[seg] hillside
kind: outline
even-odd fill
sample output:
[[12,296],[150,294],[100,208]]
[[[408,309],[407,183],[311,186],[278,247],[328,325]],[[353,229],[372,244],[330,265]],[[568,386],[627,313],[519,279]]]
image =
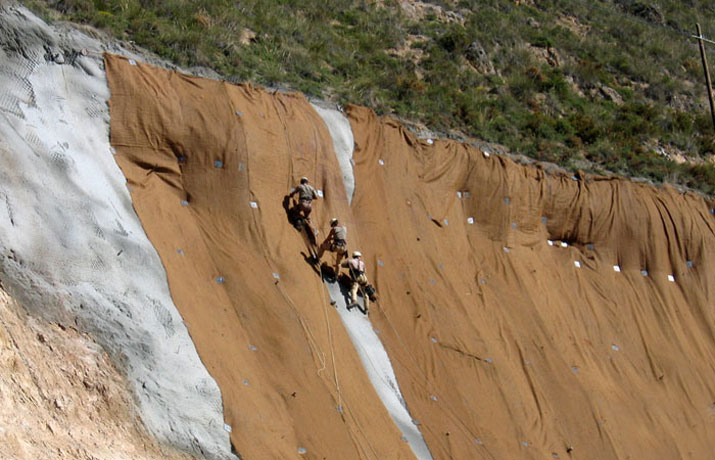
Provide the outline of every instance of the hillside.
[[[311,102],[303,94],[195,76],[153,55],[70,23],[45,24],[23,7],[1,4],[0,17],[0,286],[15,299],[8,302],[0,290],[1,454],[14,459],[60,456],[92,458],[302,459],[597,459],[601,460],[707,458],[715,448],[715,314],[715,200],[675,188],[518,162],[493,150],[410,130],[393,117],[382,117],[369,107]],[[285,196],[303,175],[320,191],[312,216],[318,242],[327,234],[330,218],[337,217],[348,226],[348,249],[363,252],[368,276],[380,295],[367,314],[347,307],[346,287],[310,261],[310,236],[291,225]]]
[[[109,55],[105,60],[110,90],[111,137],[118,163],[128,179],[135,208],[166,269],[172,294],[203,360],[221,388],[233,444],[243,458],[289,458],[305,450],[311,458],[411,458],[367,378],[372,361],[359,365],[357,351],[368,344],[354,341],[346,313],[336,297],[306,260],[306,244],[287,219],[282,196],[305,174],[324,192],[313,216],[315,227],[326,235],[330,216],[338,216],[349,227],[349,248],[365,252],[369,274],[382,296],[368,318],[393,365],[403,403],[430,451],[424,458],[568,458],[570,445],[585,459],[597,452],[600,459],[706,457],[713,448],[711,402],[715,350],[712,294],[715,227],[710,204],[694,195],[613,179],[547,173],[455,142],[417,138],[394,121],[378,118],[370,109],[348,106],[345,113],[354,139],[354,150],[334,151],[331,133],[304,97],[187,76]],[[351,157],[354,196],[347,194],[339,157]]]
[[25,1],[47,18],[63,18],[93,25],[152,51],[182,66],[207,66],[231,81],[244,81],[293,89],[342,104],[364,104],[380,114],[391,114],[449,136],[501,144],[514,153],[590,172],[623,174],[692,187],[708,194],[715,193],[715,138],[706,98],[699,53],[691,36],[700,21],[706,36],[715,37],[715,12],[709,1],[636,0],[518,1],[474,0],[450,1],[332,1],[329,9],[313,1],[252,1],[236,3],[208,0],[198,2],[98,1],[83,0],[49,1]]

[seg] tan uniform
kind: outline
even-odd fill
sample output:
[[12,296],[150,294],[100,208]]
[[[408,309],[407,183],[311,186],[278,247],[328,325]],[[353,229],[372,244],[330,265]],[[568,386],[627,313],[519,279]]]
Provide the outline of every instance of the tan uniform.
[[292,195],[297,193],[299,196],[298,208],[302,211],[304,217],[308,218],[312,210],[312,200],[317,199],[318,195],[314,187],[308,184],[299,184],[291,194]]
[[348,229],[344,226],[337,226],[330,232],[334,232],[334,234],[333,238],[335,242],[341,241],[344,243],[346,242],[347,230]]
[[335,259],[334,270],[336,277],[339,273],[340,263],[347,252],[347,242],[346,244],[347,228],[344,226],[334,226],[331,230],[327,237],[320,246],[317,254],[317,258],[320,259],[325,251],[328,250],[335,253]]
[[313,199],[317,199],[318,196],[315,188],[308,184],[300,184],[296,186],[295,190],[299,195],[299,200],[305,200],[312,201]]
[[[350,290],[351,302],[355,305],[357,302],[357,294],[358,290],[362,285],[363,289],[368,285],[368,280],[365,273],[365,262],[357,258],[351,258],[342,264],[342,266],[350,269],[351,278],[353,282]],[[363,295],[365,307],[366,311],[369,306],[369,298],[364,292]]]

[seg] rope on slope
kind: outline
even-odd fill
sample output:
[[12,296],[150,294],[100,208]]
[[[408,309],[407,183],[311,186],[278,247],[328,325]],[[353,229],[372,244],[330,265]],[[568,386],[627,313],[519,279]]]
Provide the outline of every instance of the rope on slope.
[[[342,414],[348,414],[352,422],[359,431],[355,434],[360,434],[365,440],[372,454],[372,458],[381,459],[367,434],[360,423],[353,414],[349,404],[342,396],[342,391],[339,386],[336,362],[334,358],[335,357],[334,344],[329,320],[328,307],[329,303],[324,295],[326,289],[324,276],[321,269],[321,296],[323,304],[331,350],[333,361],[334,374],[336,387],[338,395],[338,406],[341,410]],[[356,443],[366,459],[371,457],[360,443]],[[343,410],[343,401],[345,402],[345,406],[348,410]]]
[[[342,409],[344,399],[341,392],[336,363],[333,337],[329,319],[328,308],[328,302],[326,301],[324,289],[326,289],[323,275],[321,270],[321,299],[323,304],[331,355],[337,398],[337,406]],[[319,377],[326,368],[326,363],[325,354],[319,347],[313,333],[304,317],[300,314],[294,303],[282,287],[278,289],[294,311],[298,317],[311,345],[323,358],[319,358],[322,365],[317,371]],[[379,460],[380,458],[361,425],[352,414],[350,410],[350,417],[360,433],[355,433],[349,423],[348,427],[352,433],[355,440],[359,439],[358,434],[362,435],[372,452],[373,458]],[[280,110],[276,109],[276,113],[280,120],[283,127],[283,134],[289,151],[293,150],[288,134],[287,124]],[[365,459],[369,459],[370,455],[365,450],[361,442],[355,442]],[[289,161],[289,175],[292,176],[294,172],[292,154]],[[270,261],[264,249],[264,256],[270,267]],[[287,180],[291,182],[291,176]]]

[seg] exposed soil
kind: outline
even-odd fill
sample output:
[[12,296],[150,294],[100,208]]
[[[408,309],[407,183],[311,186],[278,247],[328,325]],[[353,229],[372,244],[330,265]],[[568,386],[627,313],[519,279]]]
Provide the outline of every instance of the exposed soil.
[[45,323],[33,318],[4,291],[0,288],[0,458],[33,460],[52,459],[94,460],[105,459],[190,459],[194,457],[157,444],[146,432],[133,410],[134,406],[126,382],[100,347],[87,336],[73,329]]

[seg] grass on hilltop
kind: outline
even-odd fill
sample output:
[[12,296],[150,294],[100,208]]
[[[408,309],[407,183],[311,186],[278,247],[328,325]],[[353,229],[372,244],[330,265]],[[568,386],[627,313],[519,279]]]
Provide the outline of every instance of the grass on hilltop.
[[[715,10],[708,1],[637,1],[541,0],[530,6],[499,0],[464,0],[455,3],[464,24],[443,22],[437,9],[418,20],[411,19],[393,1],[373,2],[350,0],[331,0],[329,4],[307,0],[195,0],[70,0],[48,1],[33,0],[24,2],[47,18],[61,18],[93,25],[123,39],[131,40],[182,66],[208,66],[231,80],[292,88],[314,96],[369,106],[378,112],[420,121],[436,130],[459,130],[468,135],[508,146],[511,150],[570,168],[583,168],[597,172],[606,171],[684,185],[715,195],[715,165],[705,160],[715,153],[715,135],[705,106],[699,54],[693,41],[686,37],[697,19],[705,26],[704,34],[715,34]],[[470,44],[480,43],[497,72],[491,74],[479,73],[470,63]],[[655,151],[658,144],[684,153],[693,160],[680,165]],[[540,51],[554,51],[561,60],[553,66],[538,57]],[[603,87],[612,88],[621,100],[610,100],[599,93]],[[246,28],[256,34],[247,45],[240,40]],[[568,26],[564,19],[574,19],[583,31]],[[444,7],[455,2],[429,2]]]

